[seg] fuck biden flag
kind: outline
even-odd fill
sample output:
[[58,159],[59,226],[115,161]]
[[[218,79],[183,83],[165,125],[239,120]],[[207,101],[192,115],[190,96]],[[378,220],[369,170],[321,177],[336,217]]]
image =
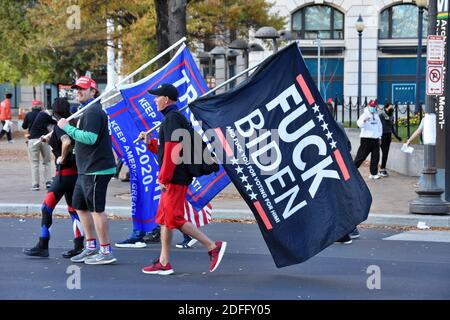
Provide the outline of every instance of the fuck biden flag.
[[346,138],[332,117],[317,89],[305,65],[298,46],[294,43],[270,57],[257,68],[250,78],[231,90],[216,96],[200,98],[189,105],[192,112],[201,123],[228,175],[252,211],[277,267],[283,267],[305,261],[336,241],[367,218],[372,200],[370,193],[363,179],[354,165],[346,143]]

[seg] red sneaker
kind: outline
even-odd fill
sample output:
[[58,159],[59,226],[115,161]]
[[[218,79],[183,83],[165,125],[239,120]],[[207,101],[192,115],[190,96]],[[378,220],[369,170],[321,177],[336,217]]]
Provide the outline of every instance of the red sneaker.
[[220,263],[225,252],[227,244],[227,242],[217,241],[216,243],[215,241],[216,247],[216,248],[208,252],[211,261],[210,272],[212,272],[216,270]]
[[149,274],[168,275],[175,273],[171,266],[169,262],[168,264],[164,266],[159,262],[159,258],[154,260],[152,265],[150,266],[144,267],[142,270],[143,273]]

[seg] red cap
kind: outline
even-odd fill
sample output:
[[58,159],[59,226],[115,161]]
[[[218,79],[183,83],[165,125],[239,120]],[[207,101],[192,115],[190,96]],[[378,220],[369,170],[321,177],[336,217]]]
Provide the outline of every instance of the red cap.
[[98,91],[96,82],[92,79],[88,77],[84,76],[81,76],[76,82],[75,84],[71,86],[72,89],[83,88],[81,89],[86,89],[91,88],[96,90],[97,91]]
[[327,103],[333,103],[332,97],[331,99],[330,97],[327,101]]
[[374,100],[370,100],[368,104],[370,107],[376,107],[377,105],[375,101]]
[[43,105],[41,101],[39,100],[34,100],[32,101],[32,105],[33,107],[37,106],[41,106]]

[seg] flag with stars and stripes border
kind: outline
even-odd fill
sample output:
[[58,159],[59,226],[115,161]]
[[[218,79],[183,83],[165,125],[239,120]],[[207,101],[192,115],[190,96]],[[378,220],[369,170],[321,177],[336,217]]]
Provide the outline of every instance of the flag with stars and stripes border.
[[189,201],[186,200],[185,203],[184,218],[195,225],[199,228],[204,226],[210,223],[212,218],[212,207],[210,203],[209,203],[204,207],[200,210],[196,210]]
[[200,120],[204,129],[228,175],[253,213],[277,267],[282,267],[306,261],[355,228],[358,224],[367,219],[372,200],[369,190],[354,164],[348,149],[345,133],[338,127],[309,74],[297,44],[293,43],[262,63],[251,76],[236,87],[222,94],[198,99],[188,105],[196,118]]

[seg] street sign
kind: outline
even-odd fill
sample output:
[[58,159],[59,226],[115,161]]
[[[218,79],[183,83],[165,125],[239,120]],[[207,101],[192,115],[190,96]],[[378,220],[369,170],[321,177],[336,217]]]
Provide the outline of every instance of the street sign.
[[416,85],[411,83],[396,83],[392,84],[392,97],[391,101],[394,103],[398,102],[401,105],[412,104],[414,103],[415,95]]
[[427,52],[427,65],[435,64],[439,65],[443,65],[445,60],[445,41],[444,36],[436,35],[429,35],[428,37]]
[[429,95],[442,95],[443,93],[443,66],[441,65],[427,65],[427,73],[426,90],[426,94]]

